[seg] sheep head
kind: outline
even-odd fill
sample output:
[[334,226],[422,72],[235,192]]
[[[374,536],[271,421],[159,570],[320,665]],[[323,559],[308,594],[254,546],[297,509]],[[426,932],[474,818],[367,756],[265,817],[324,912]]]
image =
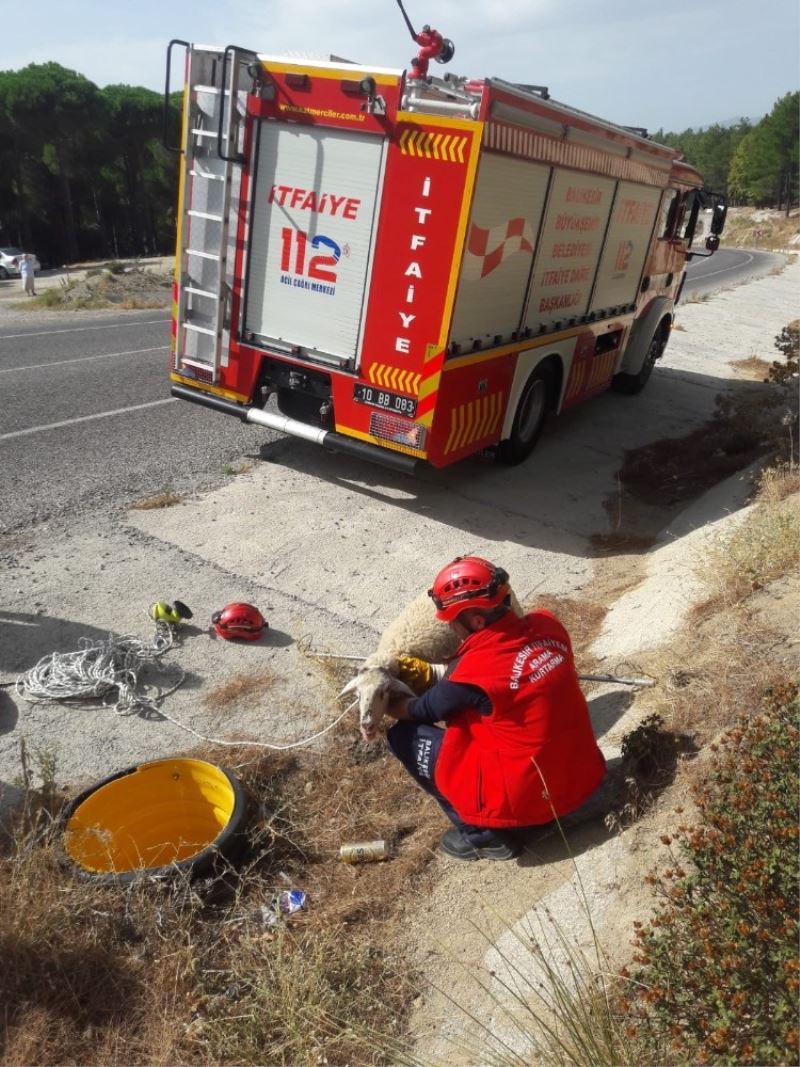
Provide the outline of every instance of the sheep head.
[[343,689],[341,695],[354,692],[357,696],[359,708],[359,722],[362,738],[368,741],[375,740],[378,735],[378,729],[393,695],[414,696],[413,691],[396,677],[397,661],[392,659],[389,663],[378,665],[367,662],[360,668],[357,674]]

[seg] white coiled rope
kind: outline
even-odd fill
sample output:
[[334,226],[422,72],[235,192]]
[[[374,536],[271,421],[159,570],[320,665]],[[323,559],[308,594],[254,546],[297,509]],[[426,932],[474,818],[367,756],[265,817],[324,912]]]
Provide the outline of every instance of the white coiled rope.
[[[133,635],[110,637],[105,640],[80,639],[78,651],[67,653],[52,653],[39,660],[37,664],[17,680],[16,689],[19,696],[31,702],[79,700],[97,700],[121,715],[141,710],[159,711],[157,703],[183,683],[185,673],[177,667],[180,677],[169,689],[153,694],[142,688],[139,677],[144,668],[153,666],[173,645],[173,633],[166,623],[157,623],[155,632],[149,643]],[[108,699],[114,692],[117,696],[113,703]]]
[[[104,640],[80,639],[78,651],[67,653],[50,653],[17,680],[16,691],[20,697],[30,702],[85,700],[96,700],[121,715],[144,711],[156,714],[204,742],[229,747],[257,747],[282,751],[309,744],[336,726],[359,702],[355,700],[331,723],[311,736],[285,744],[241,740],[233,741],[206,736],[168,714],[158,704],[181,685],[186,673],[177,667],[181,677],[167,690],[149,691],[142,687],[139,676],[143,670],[154,665],[174,644],[173,628],[165,622],[157,622],[155,633],[149,643],[132,635]],[[113,703],[108,698],[116,690],[116,698]]]

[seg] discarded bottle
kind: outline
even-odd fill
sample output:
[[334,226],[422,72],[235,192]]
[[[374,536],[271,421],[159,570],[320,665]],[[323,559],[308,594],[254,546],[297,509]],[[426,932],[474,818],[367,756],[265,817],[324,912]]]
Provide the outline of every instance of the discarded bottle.
[[339,851],[340,858],[347,863],[373,862],[388,859],[390,854],[388,842],[384,840],[375,840],[371,841],[342,845]]

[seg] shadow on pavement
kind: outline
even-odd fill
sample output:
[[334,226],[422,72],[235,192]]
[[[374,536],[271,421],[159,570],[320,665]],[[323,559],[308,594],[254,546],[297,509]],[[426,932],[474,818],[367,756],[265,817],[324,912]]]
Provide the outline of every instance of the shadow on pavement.
[[617,721],[621,718],[634,702],[635,694],[630,690],[616,690],[597,696],[587,698],[593,730],[596,738],[600,738],[610,730]]
[[520,866],[540,866],[560,861],[569,856],[574,857],[601,845],[614,834],[605,826],[604,818],[612,809],[617,793],[623,762],[620,756],[607,761],[605,778],[593,795],[580,808],[559,820],[561,826],[554,824],[517,831],[514,836],[524,849],[518,860]]
[[[56,653],[69,653],[80,651],[83,641],[95,642],[108,640],[109,636],[119,636],[86,624],[44,615],[0,611],[0,671],[4,674],[20,675],[29,670],[42,659]],[[179,670],[173,662],[157,660],[142,667],[141,682],[164,691],[175,684]],[[0,735],[13,729],[17,722],[6,728],[7,719],[4,709],[3,697],[7,696],[8,690],[0,689]],[[185,672],[181,685],[187,688],[195,688],[202,684],[202,678],[191,672]],[[173,648],[178,648],[181,640],[180,630]],[[152,716],[143,710],[142,716],[159,718],[157,714]]]
[[94,641],[105,640],[110,636],[108,630],[101,630],[86,624],[49,616],[0,610],[0,671],[12,673],[25,671],[31,668],[44,656],[56,652],[71,652],[78,649],[81,638],[87,638]]
[[[634,398],[607,392],[551,421],[532,455],[517,467],[496,466],[489,456],[472,457],[445,469],[423,467],[416,477],[329,452],[296,439],[283,438],[262,445],[250,458],[292,469],[397,509],[399,526],[404,511],[463,531],[469,544],[479,538],[586,557],[586,538],[607,533],[611,524],[604,503],[626,454],[658,440],[687,436],[711,419],[715,397],[734,381],[666,366],[659,367],[644,393]],[[653,533],[662,529],[693,501],[687,498],[674,508],[652,508]],[[735,380],[736,390],[750,399],[770,396],[771,386],[762,382]],[[719,502],[716,513],[703,514],[696,525],[711,522],[727,513],[724,500]],[[626,544],[617,551],[631,555],[631,546]],[[692,461],[695,466],[704,458],[695,454]]]
[[14,689],[9,690],[5,689],[0,689],[0,736],[12,732],[16,727],[19,716],[18,707],[15,699],[13,695]]

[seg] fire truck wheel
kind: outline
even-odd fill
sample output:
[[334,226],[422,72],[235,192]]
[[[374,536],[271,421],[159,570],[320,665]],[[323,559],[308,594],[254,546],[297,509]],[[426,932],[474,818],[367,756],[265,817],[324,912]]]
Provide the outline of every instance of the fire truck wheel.
[[627,395],[635,395],[642,391],[650,378],[657,361],[662,355],[666,346],[666,336],[660,330],[652,339],[641,368],[637,374],[618,373],[612,380],[612,386],[615,391]]
[[546,366],[540,366],[535,369],[528,380],[518,402],[509,438],[500,442],[495,453],[497,462],[507,465],[513,465],[522,462],[532,451],[542,431],[551,403],[554,382],[552,370]]

